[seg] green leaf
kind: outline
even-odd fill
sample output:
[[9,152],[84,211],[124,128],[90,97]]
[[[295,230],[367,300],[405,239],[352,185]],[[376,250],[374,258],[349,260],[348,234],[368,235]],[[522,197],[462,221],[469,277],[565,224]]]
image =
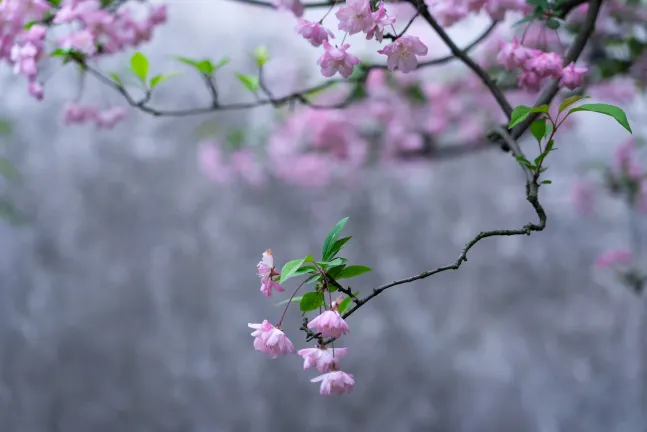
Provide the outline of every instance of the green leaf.
[[17,180],[20,176],[18,171],[10,160],[6,158],[2,157],[0,160],[0,174],[6,179],[10,181]]
[[309,254],[304,258],[304,262],[315,262],[314,257],[310,254]]
[[347,267],[339,273],[336,277],[336,279],[350,278],[355,277],[360,275],[371,271],[372,269],[366,266],[356,265],[352,265]]
[[116,73],[112,72],[108,74],[116,84],[120,87],[124,87],[121,77]]
[[550,180],[545,180],[540,183],[542,184],[550,184],[553,182]]
[[0,135],[10,135],[12,132],[12,127],[11,122],[5,119],[0,119]]
[[590,98],[589,96],[579,95],[575,95],[566,98],[562,101],[559,107],[559,113],[563,112],[565,109],[583,99]]
[[305,294],[301,300],[300,305],[300,311],[306,312],[315,310],[324,304],[324,298],[323,293],[319,292],[310,292]]
[[336,241],[330,251],[330,257],[328,258],[333,258],[341,249],[352,237],[353,236],[349,236],[343,238]]
[[257,76],[241,74],[240,73],[236,73],[237,78],[238,78],[247,89],[252,92],[257,92],[259,88],[259,79]]
[[327,235],[324,242],[322,249],[322,259],[325,261],[329,260],[332,256],[331,252],[341,233],[349,218],[347,217],[338,222],[333,228]]
[[530,107],[521,105],[514,108],[513,113],[512,111],[511,117],[508,128],[510,129],[519,123],[520,123],[527,117],[530,112],[532,108]]
[[276,304],[276,306],[284,305],[285,304],[295,302],[299,302],[302,300],[303,296],[297,296],[290,299],[287,299]]
[[548,19],[546,22],[546,27],[547,27],[552,30],[556,30],[560,27],[560,23],[558,20],[554,19]]
[[71,50],[67,49],[58,48],[56,49],[50,53],[50,57],[66,57],[71,54]]
[[161,74],[157,75],[151,79],[150,84],[150,88],[152,89],[163,82],[175,76],[179,75],[179,73],[170,73],[168,74]]
[[298,259],[287,262],[282,268],[279,283],[284,283],[288,279],[294,276],[303,263],[305,259],[304,258]]
[[307,267],[302,267],[296,270],[292,275],[292,277],[301,276],[299,275],[308,274],[312,274],[316,272],[316,270],[315,268],[310,266],[305,266]]
[[212,76],[215,71],[215,67],[211,61],[206,59],[197,63],[196,67],[198,71],[205,75],[210,76]]
[[264,46],[259,46],[254,52],[254,57],[259,68],[263,67],[269,60],[269,53],[266,47]]
[[24,25],[24,29],[27,30],[28,30],[32,27],[37,24],[39,24],[39,21],[35,20],[33,20],[28,22]]
[[339,303],[338,307],[338,311],[341,315],[342,314],[348,309],[352,302],[352,298],[348,296],[347,296]]
[[545,135],[546,131],[546,126],[547,118],[541,118],[536,120],[531,123],[530,128],[532,135],[536,138],[538,142],[541,142]]
[[148,60],[145,55],[140,52],[136,52],[131,58],[130,66],[132,71],[142,82],[146,82],[149,70],[149,64]]
[[585,104],[575,108],[574,108],[569,111],[569,115],[575,112],[582,111],[586,111],[599,113],[607,115],[612,117],[622,126],[628,131],[632,134],[632,130],[630,126],[626,115],[624,111],[618,107],[613,105],[605,104]]
[[24,225],[27,221],[24,215],[17,211],[12,203],[5,199],[0,199],[0,218],[5,220],[8,223],[13,226],[17,226]]
[[228,130],[226,138],[228,143],[236,149],[242,147],[245,141],[245,131],[240,128],[232,128]]
[[508,128],[510,129],[522,122],[532,113],[548,113],[548,105],[545,104],[538,107],[533,108],[526,106],[521,105],[517,107],[513,110]]
[[334,279],[336,279],[338,274],[346,267],[345,263],[340,265],[334,266],[328,268],[326,272],[327,275]]
[[226,65],[230,62],[230,59],[226,57],[218,61],[214,66],[214,71],[216,71],[220,69]]

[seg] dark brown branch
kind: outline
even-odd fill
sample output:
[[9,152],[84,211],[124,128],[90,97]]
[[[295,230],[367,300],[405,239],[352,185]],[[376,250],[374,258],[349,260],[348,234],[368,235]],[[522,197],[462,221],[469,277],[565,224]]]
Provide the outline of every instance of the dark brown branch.
[[421,15],[449,48],[452,55],[456,57],[475,73],[489,90],[505,114],[507,118],[510,118],[512,111],[512,107],[500,88],[496,84],[485,70],[481,67],[456,45],[439,23],[432,17],[426,4],[423,3],[422,0],[408,0],[419,12]]
[[[363,298],[356,301],[354,306],[343,314],[343,319],[347,318],[369,301],[386,290],[393,287],[424,279],[439,273],[451,270],[458,270],[464,262],[467,262],[467,254],[477,243],[486,238],[500,236],[506,236],[529,235],[533,232],[543,231],[546,226],[547,216],[539,201],[539,192],[538,173],[533,173],[526,166],[520,165],[526,177],[526,198],[533,208],[538,218],[538,223],[528,223],[519,229],[513,230],[494,230],[481,232],[477,235],[465,245],[455,262],[449,265],[430,270],[408,278],[397,280],[374,289],[370,294]],[[519,156],[526,158],[517,142],[513,139],[505,129],[498,126],[495,130],[510,148],[514,156]],[[334,338],[324,341],[324,344],[328,344],[334,341]]]
[[[307,95],[327,89],[337,84],[360,84],[362,79],[332,79],[310,88],[279,97],[270,97],[266,99],[260,99],[253,102],[226,104],[211,104],[205,107],[176,110],[160,110],[147,105],[151,95],[149,94],[141,100],[135,100],[125,88],[78,58],[70,58],[99,80],[121,94],[129,105],[154,116],[173,116],[178,117],[205,114],[217,111],[226,111],[250,109],[263,106],[272,105],[276,107],[287,105],[294,102],[300,102],[316,109],[339,109],[347,107],[353,101],[350,97],[337,104],[331,105],[317,105],[307,101]],[[461,51],[466,54],[480,44],[497,26],[499,22],[495,21],[476,39]],[[420,63],[418,68],[429,67],[448,63],[458,58],[453,55],[446,56]],[[386,69],[386,65],[380,64],[371,64],[362,66],[366,72],[372,69]],[[213,89],[208,85],[214,83],[205,81],[213,98]],[[263,82],[263,92],[267,94],[268,89]]]

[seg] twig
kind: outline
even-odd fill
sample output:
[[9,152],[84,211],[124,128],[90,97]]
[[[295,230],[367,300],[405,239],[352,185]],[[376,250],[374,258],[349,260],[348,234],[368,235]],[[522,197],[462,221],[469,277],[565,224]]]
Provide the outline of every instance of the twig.
[[464,52],[457,46],[442,27],[431,15],[426,4],[422,3],[422,0],[407,0],[418,10],[421,15],[449,48],[452,54],[460,60],[476,74],[490,91],[497,102],[505,114],[507,118],[510,118],[512,111],[512,107],[505,96],[502,91],[490,77],[488,73],[475,62]]
[[[535,211],[538,218],[538,223],[529,223],[525,225],[520,229],[512,230],[494,230],[481,232],[477,235],[465,245],[456,261],[449,265],[430,270],[408,278],[397,280],[374,289],[372,293],[361,299],[350,309],[342,315],[344,320],[369,301],[381,293],[390,288],[423,279],[445,271],[454,270],[458,270],[464,262],[467,262],[467,254],[477,243],[488,237],[503,236],[529,235],[533,232],[543,231],[546,226],[547,216],[538,199],[539,187],[536,177],[528,168],[520,164],[526,176],[526,199],[532,206]],[[495,130],[508,145],[512,151],[513,155],[525,157],[517,142],[513,139],[504,128],[496,126]],[[324,341],[326,345],[335,339],[334,338]]]

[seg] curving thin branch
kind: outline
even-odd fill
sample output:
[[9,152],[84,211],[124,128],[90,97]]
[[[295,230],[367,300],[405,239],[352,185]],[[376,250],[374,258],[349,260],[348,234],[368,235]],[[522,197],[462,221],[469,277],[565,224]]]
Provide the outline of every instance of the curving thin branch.
[[510,118],[513,109],[503,92],[492,79],[486,71],[482,68],[466,53],[460,49],[429,11],[428,6],[421,0],[405,0],[413,5],[417,9],[421,16],[432,28],[449,48],[452,54],[461,61],[477,75],[483,83],[490,91],[497,102],[505,114],[507,118]]
[[[456,261],[451,264],[433,269],[408,278],[400,279],[373,289],[371,293],[365,297],[360,299],[353,297],[354,306],[341,316],[346,319],[366,303],[388,289],[397,286],[424,279],[439,273],[451,270],[458,270],[464,262],[467,262],[467,254],[475,245],[485,238],[501,236],[529,235],[534,232],[544,231],[548,219],[545,211],[539,201],[539,192],[538,173],[533,173],[525,166],[520,164],[526,178],[526,199],[534,209],[538,219],[535,223],[528,223],[519,229],[511,229],[484,231],[478,234],[464,246]],[[495,130],[511,149],[513,155],[525,158],[524,154],[516,141],[510,135],[506,129],[496,126]],[[307,341],[321,337],[321,334],[310,334]],[[334,342],[335,338],[324,340],[324,345]],[[351,290],[337,288],[342,292],[347,294]]]
[[[279,107],[298,102],[316,109],[341,109],[350,105],[353,101],[351,96],[336,104],[330,105],[320,105],[310,102],[307,96],[327,89],[338,84],[361,84],[366,78],[365,73],[362,78],[352,79],[332,79],[309,88],[278,97],[257,98],[257,101],[225,104],[219,103],[213,82],[209,77],[203,76],[203,80],[213,99],[208,106],[184,109],[166,110],[155,108],[148,104],[152,95],[148,91],[143,99],[137,100],[130,94],[126,88],[80,58],[70,56],[70,60],[74,61],[82,68],[100,81],[120,94],[130,106],[153,116],[159,116],[180,117],[206,114],[218,111],[230,111],[250,109],[271,105],[275,107]],[[482,34],[459,52],[466,54],[475,48],[489,36],[500,22],[494,21]],[[423,68],[446,64],[458,58],[453,54],[419,63],[418,68]],[[387,69],[385,64],[368,64],[360,66],[363,71],[367,72],[373,69]],[[266,95],[271,94],[264,82],[262,90]]]

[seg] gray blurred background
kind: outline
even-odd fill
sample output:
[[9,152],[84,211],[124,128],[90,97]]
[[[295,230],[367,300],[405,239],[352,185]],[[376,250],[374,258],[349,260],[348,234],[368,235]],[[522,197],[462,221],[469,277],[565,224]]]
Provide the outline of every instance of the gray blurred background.
[[[215,185],[198,169],[194,132],[199,123],[215,119],[224,124],[248,125],[270,113],[240,112],[200,118],[156,119],[135,112],[112,132],[61,125],[60,106],[78,90],[78,75],[64,69],[48,82],[43,104],[28,98],[23,83],[4,68],[0,114],[12,120],[15,130],[2,149],[22,173],[20,182],[2,186],[29,220],[23,228],[1,224],[0,285],[0,431],[5,432],[44,432],[415,431],[644,432],[645,401],[645,301],[591,268],[594,258],[607,247],[627,244],[626,215],[621,203],[604,200],[597,215],[585,218],[574,213],[568,195],[583,156],[608,159],[625,134],[610,120],[583,115],[580,129],[565,135],[548,172],[554,184],[542,189],[549,218],[547,231],[528,237],[487,239],[474,248],[462,269],[387,291],[350,318],[351,333],[343,340],[350,350],[343,369],[356,377],[356,391],[342,398],[322,398],[298,356],[273,360],[253,350],[248,322],[277,321],[282,297],[262,297],[255,267],[265,249],[271,246],[278,263],[319,250],[324,235],[341,217],[350,216],[348,258],[375,270],[355,281],[353,288],[366,292],[379,284],[453,262],[465,242],[480,230],[520,227],[535,217],[525,200],[521,172],[508,155],[496,150],[432,164],[405,177],[370,169],[357,185],[309,192],[275,181],[259,191],[240,184]],[[233,58],[232,71],[246,66],[245,53],[264,40],[281,55],[313,57],[314,51],[293,41],[286,16],[250,31],[241,30],[269,13],[220,1],[173,1],[169,11],[170,21],[145,50],[155,65],[168,72],[168,54]],[[189,77],[167,88],[155,102],[168,108],[198,104],[207,96]],[[296,310],[288,314],[286,330],[298,349],[306,347]],[[87,98],[119,102],[117,96],[90,81],[86,85]],[[641,101],[628,111],[638,133],[647,111]],[[246,98],[237,86],[229,86],[222,98]]]

